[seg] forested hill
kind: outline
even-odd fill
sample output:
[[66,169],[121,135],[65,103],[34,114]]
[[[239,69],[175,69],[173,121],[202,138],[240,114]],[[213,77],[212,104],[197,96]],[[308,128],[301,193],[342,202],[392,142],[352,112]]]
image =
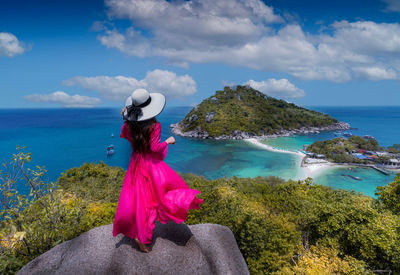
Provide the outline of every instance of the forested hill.
[[208,137],[216,137],[224,135],[231,135],[235,132],[243,132],[253,135],[259,135],[280,133],[285,130],[289,130],[316,127],[320,128],[328,126],[339,129],[343,128],[336,119],[324,114],[297,106],[294,104],[268,96],[248,86],[236,86],[235,88],[225,87],[224,90],[216,91],[216,94],[204,100],[197,106],[192,109],[181,122],[173,126],[174,129],[178,128],[183,135],[188,132],[201,132]]

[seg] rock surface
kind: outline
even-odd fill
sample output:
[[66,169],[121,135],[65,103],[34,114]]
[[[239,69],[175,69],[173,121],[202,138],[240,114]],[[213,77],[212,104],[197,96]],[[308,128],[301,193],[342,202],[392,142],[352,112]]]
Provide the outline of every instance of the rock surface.
[[214,118],[215,112],[209,112],[211,113],[207,112],[206,114],[205,121],[208,123],[210,123],[213,118]]
[[30,262],[20,270],[17,274],[118,274],[228,274],[249,274],[245,261],[237,246],[236,241],[231,231],[228,227],[215,224],[199,224],[195,225],[177,224],[173,222],[162,224],[157,220],[150,252],[146,253],[141,252],[134,240],[120,234],[114,239],[112,235],[112,224],[95,228],[83,234],[76,238],[58,245]]

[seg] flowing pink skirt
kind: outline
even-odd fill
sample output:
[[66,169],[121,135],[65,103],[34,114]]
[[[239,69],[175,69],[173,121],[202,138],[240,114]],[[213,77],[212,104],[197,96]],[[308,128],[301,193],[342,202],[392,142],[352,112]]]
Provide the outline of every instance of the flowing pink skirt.
[[179,224],[187,219],[189,209],[199,209],[203,201],[195,196],[201,192],[194,189],[190,189],[181,177],[163,161],[152,157],[150,155],[132,154],[131,160],[124,180],[121,192],[113,227],[113,235],[114,237],[120,233],[133,239],[137,238],[143,243],[151,243],[156,219],[164,224],[169,221],[173,221]]

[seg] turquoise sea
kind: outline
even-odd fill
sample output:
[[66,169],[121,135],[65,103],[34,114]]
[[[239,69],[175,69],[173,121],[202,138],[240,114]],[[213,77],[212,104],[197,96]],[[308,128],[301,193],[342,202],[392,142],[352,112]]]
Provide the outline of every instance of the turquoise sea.
[[[32,152],[33,161],[31,165],[45,166],[48,171],[48,180],[56,180],[61,172],[75,166],[79,166],[85,162],[96,162],[103,161],[111,166],[128,167],[131,151],[128,141],[118,137],[123,122],[118,108],[94,109],[0,109],[0,161],[10,159],[16,151],[16,145],[26,146],[25,152]],[[176,137],[176,145],[170,145],[165,162],[176,171],[184,173],[190,172],[203,175],[210,179],[235,176],[240,177],[277,176],[286,179],[294,178],[298,174],[299,160],[296,155],[271,152],[260,147],[241,140],[224,141],[220,140],[201,140]],[[381,145],[386,147],[400,142],[400,107],[308,107],[314,110],[326,113],[340,120],[351,124],[353,134],[360,135],[368,134],[375,136]],[[325,171],[314,179],[315,183],[351,190],[373,196],[376,187],[393,180],[395,173],[386,176],[372,169],[362,169],[334,168]],[[296,150],[301,149],[304,144],[310,144],[316,140],[330,139],[334,137],[333,132],[322,132],[324,133],[292,137],[283,137],[263,142],[278,148]],[[162,140],[171,135],[169,125],[182,119],[192,107],[168,107],[157,117],[162,125]],[[106,156],[106,147],[111,144],[115,146],[116,153],[110,157]],[[343,173],[362,177],[362,182],[341,176]]]

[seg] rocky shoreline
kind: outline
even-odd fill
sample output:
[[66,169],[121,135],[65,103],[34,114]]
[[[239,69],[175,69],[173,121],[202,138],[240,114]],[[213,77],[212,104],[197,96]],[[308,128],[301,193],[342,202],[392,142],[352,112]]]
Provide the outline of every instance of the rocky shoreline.
[[198,128],[194,130],[186,132],[182,132],[183,126],[180,121],[178,123],[170,125],[171,132],[176,135],[184,137],[196,138],[201,139],[214,139],[218,140],[223,139],[235,139],[260,138],[260,139],[267,138],[274,138],[279,137],[290,136],[298,134],[307,134],[318,133],[321,131],[329,131],[346,130],[350,129],[350,125],[348,123],[340,122],[332,124],[327,126],[321,127],[303,127],[299,129],[283,130],[277,131],[276,133],[268,135],[255,135],[254,133],[250,133],[236,130],[230,135],[223,135],[214,137],[209,135],[207,131],[202,130]]

